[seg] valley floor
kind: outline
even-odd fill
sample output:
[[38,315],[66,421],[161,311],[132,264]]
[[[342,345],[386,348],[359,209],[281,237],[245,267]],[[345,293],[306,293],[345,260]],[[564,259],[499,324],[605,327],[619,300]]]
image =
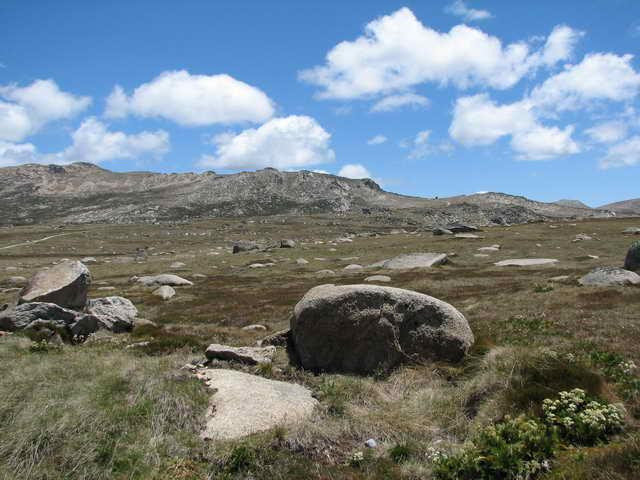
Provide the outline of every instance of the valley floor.
[[[477,240],[438,236],[406,226],[394,227],[328,217],[268,217],[243,220],[213,220],[184,225],[97,225],[0,228],[0,304],[14,301],[17,293],[8,282],[9,276],[26,276],[63,258],[93,257],[91,297],[119,295],[129,298],[154,326],[139,327],[126,334],[100,334],[79,345],[37,346],[19,333],[0,337],[0,479],[244,479],[413,479],[432,478],[434,452],[454,453],[489,424],[522,414],[539,416],[543,399],[555,397],[559,392],[581,387],[596,398],[624,405],[626,427],[609,442],[560,450],[541,479],[634,479],[640,470],[640,384],[635,371],[624,378],[611,370],[611,359],[640,364],[640,287],[580,287],[576,280],[597,266],[622,266],[629,244],[640,237],[621,233],[626,227],[640,227],[640,219],[601,219],[486,228]],[[409,365],[370,377],[330,374],[315,375],[291,366],[281,347],[272,366],[249,367],[220,361],[220,366],[308,386],[320,403],[312,418],[294,427],[281,428],[230,442],[205,442],[199,438],[210,393],[184,365],[202,360],[207,344],[252,345],[262,337],[288,327],[293,307],[309,288],[323,283],[354,284],[377,272],[392,277],[388,285],[422,292],[452,304],[465,315],[477,339],[474,348],[464,363]],[[449,254],[448,264],[426,269],[400,270],[342,270],[349,264],[366,265],[404,253],[433,252]],[[176,287],[177,295],[166,302],[129,278],[171,272],[194,281],[194,286]],[[297,247],[231,254],[232,242],[242,239],[276,243],[285,238],[295,239]],[[529,267],[500,267],[493,264],[506,258],[556,258],[558,263]],[[252,324],[264,325],[267,332],[241,329]],[[499,251],[483,252],[477,248],[500,244]],[[375,438],[378,447],[368,449],[363,442]],[[582,232],[592,240],[571,241]],[[318,276],[320,270],[332,270],[335,275]],[[250,269],[257,263],[274,265]]]

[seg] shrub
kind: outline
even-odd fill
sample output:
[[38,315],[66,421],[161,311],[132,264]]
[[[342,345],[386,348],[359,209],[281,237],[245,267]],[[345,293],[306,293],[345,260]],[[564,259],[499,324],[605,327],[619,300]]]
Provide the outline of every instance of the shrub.
[[623,398],[628,401],[636,401],[640,400],[640,378],[636,377],[635,372],[638,368],[633,361],[628,361],[618,354],[607,352],[596,351],[591,353],[590,359],[596,366],[600,367],[605,375],[616,383]]
[[542,423],[523,417],[512,419],[507,417],[504,422],[484,428],[472,442],[472,446],[453,456],[436,456],[434,460],[434,477],[439,480],[480,480],[513,479],[524,480],[532,478],[541,471],[548,469],[549,465],[548,460],[553,457],[557,442],[555,430]]
[[389,455],[390,459],[394,462],[399,464],[409,460],[413,453],[412,449],[409,445],[405,444],[398,444],[389,450]]
[[561,437],[571,443],[578,444],[591,445],[606,440],[609,435],[619,432],[623,425],[623,417],[621,412],[616,406],[599,402],[589,398],[583,389],[574,389],[567,392],[560,392],[558,400],[545,399],[543,403],[543,420],[549,425],[557,428]]

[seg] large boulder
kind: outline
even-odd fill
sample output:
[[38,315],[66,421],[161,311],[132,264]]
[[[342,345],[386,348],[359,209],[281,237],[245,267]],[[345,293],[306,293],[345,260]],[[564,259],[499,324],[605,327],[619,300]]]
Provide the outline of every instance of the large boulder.
[[24,303],[0,312],[0,330],[9,331],[23,330],[36,320],[44,320],[53,322],[62,328],[74,324],[78,315],[78,312],[61,307],[53,303],[39,302],[33,302],[31,303]]
[[338,286],[329,284],[315,287],[307,292],[295,307],[291,323],[291,334],[296,354],[302,367],[315,371],[371,373],[381,369],[388,369],[406,361],[421,361],[426,359],[456,361],[462,359],[474,341],[474,336],[464,316],[451,305],[425,294],[392,287],[365,285],[352,285]]
[[638,272],[640,271],[640,240],[633,242],[628,251],[625,259],[624,268],[631,271]]
[[291,425],[301,421],[310,416],[318,403],[312,396],[308,389],[300,385],[273,380],[233,370],[221,369],[202,369],[195,374],[207,383],[213,392],[206,416],[206,424],[201,434],[204,439],[221,440],[235,439],[279,426]]
[[18,303],[45,302],[54,303],[62,307],[76,309],[82,309],[86,306],[88,292],[91,281],[90,272],[84,264],[78,261],[65,261],[47,270],[41,270],[35,274],[21,292]]
[[440,253],[412,253],[410,254],[403,254],[396,257],[378,262],[370,265],[370,267],[388,269],[400,269],[425,268],[440,265],[446,263],[448,255]]
[[640,284],[640,275],[631,271],[615,267],[598,267],[579,279],[579,284],[587,286],[605,286],[636,285]]
[[99,298],[89,300],[87,307],[87,312],[97,318],[108,329],[116,333],[129,331],[133,328],[135,319],[138,315],[138,311],[134,304],[129,299],[118,296],[113,296],[109,297]]

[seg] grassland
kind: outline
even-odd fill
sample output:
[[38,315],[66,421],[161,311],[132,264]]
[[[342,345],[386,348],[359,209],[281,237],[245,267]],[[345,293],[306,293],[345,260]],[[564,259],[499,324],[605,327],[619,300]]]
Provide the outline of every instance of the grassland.
[[[0,338],[0,479],[158,478],[197,479],[222,478],[411,479],[430,478],[431,466],[427,459],[430,447],[454,451],[484,426],[511,414],[539,412],[542,400],[564,390],[578,386],[605,400],[626,405],[628,427],[609,444],[562,452],[546,477],[556,479],[633,479],[640,468],[637,422],[640,417],[640,397],[623,389],[594,359],[599,354],[614,354],[640,365],[640,287],[580,287],[575,280],[596,266],[621,265],[632,238],[621,233],[624,228],[639,225],[639,219],[606,219],[487,228],[477,240],[436,237],[405,225],[406,233],[391,232],[395,227],[368,224],[357,218],[270,217],[243,220],[217,220],[184,225],[102,225],[0,228],[0,287],[8,276],[26,276],[63,258],[94,257],[98,262],[88,264],[94,279],[90,296],[122,295],[134,301],[142,316],[158,324],[119,335],[100,334],[84,344],[34,351],[30,341],[16,334]],[[251,345],[266,333],[241,330],[249,324],[265,324],[268,334],[287,327],[292,307],[309,288],[322,283],[355,284],[378,270],[341,271],[348,263],[367,265],[405,252],[455,253],[446,265],[429,269],[384,272],[392,277],[390,285],[426,293],[451,303],[465,314],[476,336],[476,346],[466,361],[458,365],[436,364],[408,365],[381,376],[313,375],[290,366],[283,350],[272,367],[229,367],[309,386],[321,403],[311,421],[232,442],[207,444],[198,437],[209,394],[182,366],[202,358],[207,344]],[[176,287],[177,295],[166,303],[129,280],[131,276],[169,272],[194,280],[193,287]],[[294,238],[298,247],[232,255],[229,246],[238,238],[276,242],[283,238]],[[556,257],[557,264],[539,267],[497,267],[492,264],[505,258]],[[500,244],[501,250],[478,258],[478,247]],[[16,291],[1,291],[0,303],[13,301]],[[577,233],[592,235],[594,240],[572,243]],[[368,451],[362,442],[374,437],[380,445]],[[317,270],[332,269],[337,275],[319,278]],[[354,463],[351,456],[361,450],[365,459]],[[272,267],[248,268],[256,263],[274,262]],[[142,348],[125,348],[142,340],[150,342]],[[169,266],[178,260],[187,266],[173,271]],[[351,242],[333,241],[351,234]],[[298,266],[296,258],[304,258],[310,263]]]

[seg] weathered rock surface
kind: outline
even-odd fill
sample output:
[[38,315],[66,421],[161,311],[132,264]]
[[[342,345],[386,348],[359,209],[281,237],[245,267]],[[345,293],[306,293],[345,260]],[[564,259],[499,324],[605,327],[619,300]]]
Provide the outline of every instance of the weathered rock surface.
[[263,363],[271,363],[276,352],[275,346],[257,347],[235,347],[218,344],[210,344],[206,350],[205,355],[208,360],[217,360],[234,361],[251,365]]
[[432,234],[435,236],[448,235],[453,235],[453,232],[450,230],[445,228],[439,227],[437,227],[432,230]]
[[425,268],[440,265],[446,263],[448,255],[440,253],[412,253],[410,254],[403,254],[396,257],[375,263],[369,266],[373,268],[396,269]]
[[162,274],[158,275],[150,276],[134,277],[136,282],[141,283],[146,286],[160,286],[164,285],[175,286],[189,286],[193,285],[193,282],[173,274]]
[[69,326],[75,322],[78,312],[61,307],[53,303],[40,302],[18,304],[15,308],[10,308],[0,312],[0,330],[11,331],[22,330],[35,320],[45,320],[54,322],[63,327]]
[[640,284],[640,276],[634,272],[616,267],[598,267],[579,279],[579,284],[587,286],[607,286],[630,285],[636,285]]
[[291,323],[291,333],[295,350],[303,367],[315,371],[331,371],[365,373],[393,367],[405,361],[421,361],[427,359],[458,361],[464,356],[474,341],[473,334],[464,316],[452,306],[435,298],[416,292],[390,287],[367,285],[321,285],[308,291],[295,307]]
[[87,313],[96,317],[104,324],[107,329],[117,333],[129,331],[133,328],[135,320],[138,314],[138,311],[134,304],[128,299],[120,296],[112,296],[88,300]]
[[530,258],[528,259],[509,259],[501,261],[495,263],[496,266],[530,266],[543,265],[557,263],[558,261],[557,259],[539,258]]
[[85,308],[89,287],[91,283],[91,274],[85,265],[78,261],[66,261],[54,266],[50,269],[38,271],[29,281],[20,294],[19,303],[42,302],[54,303],[62,307],[80,309]]
[[635,272],[640,272],[640,240],[632,243],[628,251],[625,259],[624,268]]
[[152,294],[161,298],[164,300],[168,300],[175,296],[176,292],[172,287],[167,285],[163,285],[152,292]]
[[195,374],[200,378],[213,390],[210,405],[206,418],[206,424],[201,434],[204,439],[217,440],[228,440],[242,437],[278,426],[291,425],[304,420],[312,414],[318,402],[312,396],[309,390],[300,385],[267,379],[234,370],[220,369],[201,369]]

